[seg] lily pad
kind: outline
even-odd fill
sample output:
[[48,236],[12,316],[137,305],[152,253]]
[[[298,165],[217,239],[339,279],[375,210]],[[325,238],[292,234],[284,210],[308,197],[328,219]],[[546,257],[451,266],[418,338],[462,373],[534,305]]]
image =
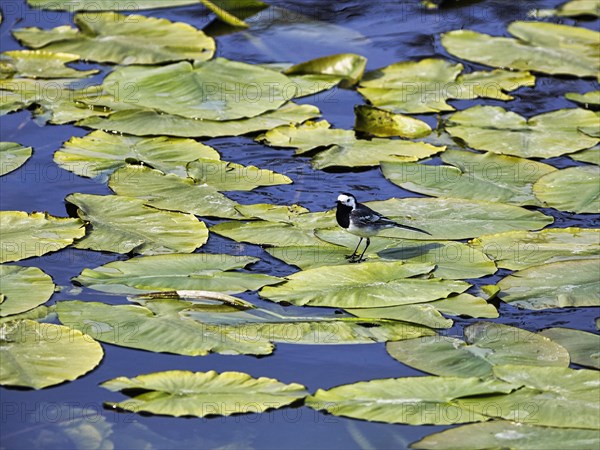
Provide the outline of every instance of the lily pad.
[[120,196],[134,197],[139,199],[145,205],[164,210],[178,211],[203,216],[227,218],[243,218],[241,214],[236,211],[235,207],[237,203],[219,192],[213,186],[200,182],[196,183],[190,178],[183,178],[173,174],[166,175],[159,171],[145,166],[138,166],[126,165],[114,172],[109,178],[109,187]]
[[179,6],[197,4],[199,0],[136,0],[134,4],[129,0],[26,0],[31,7],[52,10],[79,11],[96,11],[119,10],[131,10],[135,11],[144,9],[169,8]]
[[568,367],[569,363],[569,354],[565,348],[542,336],[516,327],[488,322],[479,322],[464,328],[466,341],[448,336],[423,337],[404,341],[388,342],[386,348],[389,354],[397,360],[407,365],[431,374],[443,376],[470,377],[476,376],[483,378],[492,376],[492,368],[497,365],[509,364]]
[[468,30],[458,30],[442,34],[441,43],[449,53],[460,58],[490,66],[520,70],[528,70],[551,74],[564,74],[585,77],[596,77],[600,66],[595,47],[600,37],[600,33],[584,28],[550,23],[517,21],[509,24],[508,31],[517,38],[496,37]]
[[0,142],[0,177],[17,169],[25,163],[32,155],[32,147],[26,147],[14,142]]
[[196,120],[179,116],[175,114],[164,114],[156,111],[141,109],[134,109],[115,112],[106,118],[98,117],[92,117],[82,120],[77,124],[85,127],[142,136],[156,136],[161,135],[187,137],[216,137],[241,135],[273,128],[280,126],[300,123],[319,116],[320,112],[314,105],[297,105],[293,103],[289,103],[276,110],[246,119],[224,121]]
[[442,161],[451,165],[430,165],[402,162],[382,162],[382,172],[386,178],[405,189],[432,196],[446,198],[460,198],[523,205],[541,206],[540,201],[534,196],[532,186],[542,176],[556,170],[552,166],[527,159],[490,153],[480,154],[466,151],[448,150],[441,155]]
[[533,189],[536,196],[547,205],[556,209],[578,213],[600,213],[600,167],[596,166],[582,166],[563,169],[546,175],[541,178],[534,184]]
[[4,317],[0,317],[0,324],[12,321],[23,320],[31,320],[39,322],[49,322],[54,314],[54,305],[48,307],[44,305],[41,305],[34,308],[24,312]]
[[105,196],[76,193],[68,195],[65,200],[77,206],[79,217],[91,226],[89,233],[75,244],[76,248],[123,253],[149,254],[178,252],[189,253],[204,244],[208,238],[208,231],[205,224],[192,215],[157,209],[147,206],[145,201],[134,198],[112,195]]
[[540,332],[540,334],[556,342],[567,349],[571,358],[571,362],[580,365],[600,369],[600,335],[584,331],[566,328],[549,328]]
[[342,53],[318,58],[295,65],[286,69],[284,73],[289,76],[306,75],[310,76],[306,81],[313,82],[335,82],[335,84],[342,82],[342,85],[346,87],[353,85],[360,80],[365,70],[367,59],[360,55],[348,53]]
[[600,91],[596,90],[597,91],[593,91],[587,92],[583,94],[572,92],[565,94],[565,96],[567,99],[583,105],[587,108],[591,105],[596,106],[600,106]]
[[279,286],[265,287],[258,294],[272,301],[289,303],[299,306],[325,306],[343,308],[367,308],[422,303],[446,297],[452,293],[464,292],[470,285],[464,282],[451,280],[414,278],[431,272],[435,265],[397,262],[368,262],[360,264],[341,266],[326,266],[299,272],[286,277],[287,282]]
[[219,191],[246,191],[262,186],[271,186],[285,184],[291,184],[292,180],[288,177],[284,175],[270,170],[258,168],[254,166],[245,166],[231,162],[223,161],[216,161],[213,159],[202,158],[191,162],[187,165],[187,170],[188,176],[194,180],[197,184],[205,184]]
[[154,64],[182,60],[206,60],[212,58],[215,51],[215,44],[214,40],[192,26],[181,22],[172,22],[166,19],[134,15],[127,16],[112,12],[102,12],[91,14],[82,13],[74,15],[74,22],[78,29],[68,26],[61,26],[47,31],[36,27],[13,30],[13,35],[25,46],[52,52],[60,52],[76,54],[85,60],[123,64]]
[[600,2],[597,0],[572,0],[561,4],[557,9],[541,10],[536,11],[538,17],[544,17],[553,15],[566,17],[585,16],[593,16],[600,17]]
[[50,78],[81,78],[90,76],[99,72],[99,70],[89,70],[85,71],[79,70],[66,66],[66,64],[80,60],[79,55],[68,53],[55,53],[50,51],[40,50],[16,50],[4,52],[0,56],[0,63],[5,63],[16,75],[24,77],[49,79]]
[[[108,107],[114,104],[125,104],[132,108],[147,108],[193,119],[223,121],[253,117],[278,108],[292,98],[287,92],[286,86],[292,83],[288,77],[278,72],[250,64],[218,58],[209,61],[192,64],[188,62],[180,62],[163,66],[148,67],[138,66],[123,67],[115,70],[106,77],[102,85],[105,93],[110,94]],[[119,89],[128,84],[135,86],[135,91],[130,96],[119,96]]]
[[415,449],[438,450],[453,450],[459,448],[481,449],[502,448],[516,448],[524,450],[537,450],[541,448],[559,448],[567,450],[579,450],[583,448],[593,448],[600,445],[600,438],[596,430],[591,430],[572,428],[556,428],[499,420],[489,421],[489,422],[469,424],[428,435],[417,442],[412,443],[410,447]]
[[406,61],[395,63],[383,68],[365,74],[358,91],[375,106],[396,113],[426,113],[455,110],[446,100],[455,99],[474,99],[480,97],[502,100],[512,100],[511,96],[505,93],[525,86],[533,86],[536,78],[527,72],[513,72],[506,70],[496,70],[489,72],[474,72],[462,75],[463,64],[453,64],[445,60],[429,58],[418,61]]
[[427,123],[409,116],[401,114],[395,114],[388,111],[367,105],[357,105],[355,108],[355,121],[354,130],[364,132],[377,137],[390,137],[397,136],[412,139],[420,138],[429,135],[432,131]]
[[445,314],[453,316],[465,316],[479,318],[496,318],[500,316],[496,308],[491,304],[487,303],[486,299],[465,293],[463,293],[458,295],[450,296],[445,299],[438,300],[429,304]]
[[515,272],[501,280],[497,285],[502,291],[497,295],[501,300],[518,307],[537,310],[551,308],[600,306],[600,281],[598,274],[600,263],[600,259],[579,260],[563,261],[536,266]]
[[160,255],[134,258],[126,261],[115,261],[94,269],[84,269],[82,273],[72,281],[95,290],[106,292],[128,294],[137,294],[145,292],[183,290],[199,290],[235,293],[258,289],[264,285],[280,283],[283,279],[267,275],[234,271],[256,262],[258,258],[220,254],[208,254],[195,253],[191,254],[180,254]]
[[258,413],[271,409],[283,407],[308,395],[305,387],[297,383],[285,384],[267,377],[253,378],[249,374],[238,372],[196,372],[173,370],[142,375],[132,378],[120,377],[104,382],[101,386],[112,391],[133,390],[143,392],[130,399],[118,403],[108,402],[107,405],[138,413],[143,412],[174,416],[192,416],[203,417],[209,415],[227,416],[238,413]]
[[445,147],[438,147],[420,142],[375,138],[371,140],[358,140],[352,130],[332,129],[327,121],[309,122],[300,126],[284,126],[275,128],[260,136],[257,139],[275,147],[289,147],[296,148],[296,154],[302,154],[321,147],[326,148],[314,157],[312,164],[315,169],[322,169],[335,166],[352,167],[366,167],[379,165],[379,161],[413,161],[424,158],[445,150]]
[[218,152],[212,148],[194,140],[161,136],[153,138],[146,138],[108,133],[101,131],[94,131],[83,137],[73,137],[63,144],[62,148],[54,154],[54,161],[63,168],[84,177],[97,178],[105,181],[109,175],[119,168],[129,163],[143,164],[159,170],[165,173],[173,173],[180,176],[187,176],[186,166],[188,162],[201,158],[220,159]]
[[0,317],[21,313],[29,310],[47,301],[52,295],[55,287],[51,277],[36,267],[24,267],[13,265],[0,265]]
[[30,320],[20,320],[0,324],[0,355],[2,362],[0,369],[0,384],[5,385],[29,387],[39,389],[75,379],[85,374],[98,365],[103,356],[103,350],[99,343],[78,331],[64,326],[46,323],[40,323]]
[[434,328],[450,328],[454,322],[450,319],[445,319],[442,315],[432,304],[433,302],[422,304],[412,304],[396,306],[375,308],[348,308],[346,311],[359,317],[363,317],[379,319],[387,319],[419,324]]
[[490,235],[485,235],[473,240],[471,244],[493,258],[498,267],[513,270],[518,270],[547,263],[570,260],[589,259],[598,255],[600,248],[600,229],[569,228],[549,228],[537,232],[521,231],[514,231]]
[[598,116],[591,111],[583,109],[563,109],[546,113],[527,119],[515,113],[493,106],[476,106],[453,114],[448,118],[446,129],[453,137],[462,139],[472,148],[527,158],[550,158],[576,152],[596,145],[599,140],[581,132],[579,128],[598,127]]
[[307,406],[319,410],[325,410],[334,415],[388,423],[404,423],[414,425],[432,424],[445,425],[487,420],[487,417],[459,405],[457,400],[463,397],[480,396],[498,393],[508,393],[513,389],[514,385],[496,380],[482,380],[476,377],[464,378],[424,376],[392,379],[381,379],[344,385],[327,390],[320,389],[306,399]]
[[575,153],[569,155],[569,157],[577,161],[585,162],[593,164],[600,165],[600,145],[596,145],[595,147]]
[[46,213],[36,212],[30,213],[19,211],[0,211],[0,230],[2,230],[2,241],[0,245],[0,263],[17,261],[35,256],[39,256],[59,250],[73,243],[74,240],[83,237],[85,233],[83,222],[79,219],[54,217]]
[[505,365],[493,367],[494,377],[514,385],[521,385],[521,388],[507,395],[496,395],[485,398],[462,398],[457,401],[462,408],[467,408],[475,414],[482,414],[528,424],[565,428],[580,428],[597,430],[600,426],[600,406],[596,400],[598,393],[598,371],[581,369],[577,370],[561,367],[539,367],[523,365]]

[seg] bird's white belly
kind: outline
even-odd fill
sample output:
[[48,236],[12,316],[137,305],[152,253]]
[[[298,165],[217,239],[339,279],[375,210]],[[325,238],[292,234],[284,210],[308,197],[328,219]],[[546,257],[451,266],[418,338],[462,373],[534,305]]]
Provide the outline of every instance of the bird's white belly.
[[372,226],[358,228],[351,223],[347,230],[349,232],[355,235],[366,238],[371,237],[375,235],[385,227],[370,227]]

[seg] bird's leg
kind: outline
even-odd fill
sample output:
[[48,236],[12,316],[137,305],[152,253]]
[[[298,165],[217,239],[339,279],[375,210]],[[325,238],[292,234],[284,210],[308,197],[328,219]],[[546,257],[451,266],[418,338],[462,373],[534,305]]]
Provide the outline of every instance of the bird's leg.
[[370,244],[370,239],[368,236],[366,239],[366,244],[365,248],[364,248],[362,253],[358,259],[357,258],[356,262],[361,262],[366,251]]
[[351,262],[353,261],[355,257],[359,247],[363,239],[362,237],[361,237],[358,244],[356,248],[352,254],[352,255],[347,256],[345,257],[351,261]]

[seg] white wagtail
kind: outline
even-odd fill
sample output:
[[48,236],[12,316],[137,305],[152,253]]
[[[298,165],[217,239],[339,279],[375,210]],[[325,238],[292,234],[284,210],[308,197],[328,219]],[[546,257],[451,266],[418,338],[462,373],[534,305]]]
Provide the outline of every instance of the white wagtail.
[[[345,193],[338,195],[337,202],[336,219],[338,224],[347,231],[352,234],[359,236],[360,240],[352,255],[348,256],[349,262],[360,262],[370,244],[370,237],[375,235],[385,229],[395,227],[401,228],[431,235],[429,232],[413,227],[402,225],[380,214],[368,207],[362,204],[357,202],[355,196]],[[360,256],[357,259],[357,251],[364,237],[366,240],[366,245]]]

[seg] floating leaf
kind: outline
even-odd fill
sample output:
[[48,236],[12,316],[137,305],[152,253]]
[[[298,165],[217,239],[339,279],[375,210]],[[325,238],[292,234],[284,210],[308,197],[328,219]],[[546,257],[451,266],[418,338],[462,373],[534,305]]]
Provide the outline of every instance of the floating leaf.
[[249,374],[238,372],[196,372],[173,370],[142,375],[133,378],[119,377],[105,382],[100,385],[112,391],[127,390],[144,391],[132,398],[118,403],[109,402],[107,405],[138,413],[143,412],[174,416],[192,416],[203,417],[209,415],[227,416],[237,413],[259,413],[270,409],[283,407],[308,395],[305,387],[297,383],[285,384],[267,377],[253,378]]
[[150,207],[142,200],[115,195],[94,195],[77,193],[66,196],[66,201],[77,206],[79,217],[91,225],[91,230],[85,237],[76,243],[76,248],[125,253],[150,254],[176,252],[191,252],[205,243],[208,237],[208,231],[204,223],[196,219],[193,215],[161,210]]
[[566,328],[549,328],[540,332],[540,334],[559,344],[567,349],[571,358],[571,362],[580,365],[600,369],[600,335],[584,331]]
[[[54,313],[54,305],[48,307],[44,305],[41,305],[22,313],[20,313],[4,317],[0,317],[0,324],[7,322],[21,320],[31,320],[40,322],[44,322],[48,321],[49,317]],[[0,300],[0,304],[2,303]]]
[[15,170],[24,164],[32,155],[32,147],[26,147],[14,142],[0,142],[0,177]]
[[319,410],[325,410],[334,415],[388,423],[405,423],[413,425],[431,424],[444,425],[487,420],[487,417],[460,406],[457,400],[463,397],[479,396],[501,392],[506,393],[512,391],[513,385],[495,380],[482,380],[476,377],[466,378],[424,376],[392,379],[381,379],[344,385],[327,390],[320,389],[306,399],[307,406]]
[[582,166],[563,169],[546,175],[539,179],[532,188],[536,196],[547,205],[556,209],[578,213],[600,213],[600,167],[596,166]]
[[541,10],[537,10],[535,14],[539,17],[554,16],[552,15],[571,17],[585,15],[600,17],[600,2],[597,0],[572,0],[560,5],[557,9]]
[[80,59],[79,55],[67,53],[55,53],[50,51],[40,50],[16,50],[2,53],[0,56],[0,63],[8,64],[12,71],[22,77],[41,78],[83,78],[98,73],[100,70],[92,70],[82,71],[71,68],[65,65]]
[[52,295],[54,291],[54,284],[51,277],[36,267],[24,267],[13,265],[0,265],[0,317],[21,313],[29,310],[47,301]]
[[450,99],[473,99],[481,97],[503,100],[510,100],[514,98],[504,93],[525,86],[533,86],[536,78],[527,72],[513,72],[505,70],[496,70],[489,72],[473,72],[461,75],[463,64],[453,64],[445,60],[428,58],[418,61],[407,61],[399,62],[366,74],[357,90],[375,106],[397,113],[426,113],[455,110],[446,101]]
[[438,300],[429,304],[445,314],[453,316],[464,316],[484,318],[495,318],[499,317],[499,314],[495,307],[487,302],[484,298],[474,296],[466,293],[453,296],[450,296],[445,299]]
[[452,293],[461,293],[471,285],[461,281],[436,279],[410,278],[430,273],[435,265],[397,262],[367,262],[360,264],[341,266],[326,266],[299,272],[286,277],[287,282],[279,286],[265,287],[260,292],[261,297],[277,302],[285,302],[300,306],[325,306],[343,308],[366,308],[418,303],[422,303],[446,297]]
[[522,365],[504,365],[494,367],[494,376],[499,379],[523,387],[507,395],[496,395],[485,398],[462,398],[457,401],[461,407],[467,408],[475,414],[483,414],[517,422],[551,427],[596,429],[600,428],[600,406],[596,400],[598,393],[598,370],[577,370],[561,367],[539,367]]
[[375,138],[371,140],[361,140],[356,138],[352,130],[332,129],[327,121],[309,122],[298,127],[294,126],[284,126],[275,128],[257,138],[270,146],[296,148],[296,154],[302,154],[321,147],[328,147],[313,158],[313,168],[322,169],[335,166],[354,167],[378,166],[380,161],[416,160],[427,157],[444,150],[446,147],[436,147],[427,143]]
[[507,302],[519,307],[537,310],[551,308],[600,306],[600,281],[598,274],[600,259],[563,261],[536,266],[515,272],[501,280],[497,285],[502,291],[497,295],[502,301]]
[[585,162],[593,164],[600,165],[600,145],[596,145],[595,147],[572,154],[569,155],[569,157],[577,161]]
[[215,41],[190,25],[180,22],[172,22],[166,19],[134,15],[127,16],[111,12],[103,12],[92,14],[75,14],[74,21],[78,29],[67,26],[61,26],[47,31],[36,27],[13,30],[13,35],[25,46],[52,52],[62,52],[80,55],[81,59],[100,62],[108,62],[120,64],[152,64],[182,60],[207,60],[213,56],[215,49]]
[[509,24],[508,31],[518,39],[502,37],[494,37],[468,30],[457,30],[442,34],[441,43],[449,53],[460,58],[490,66],[522,70],[529,70],[551,74],[565,74],[583,77],[596,77],[600,66],[597,56],[596,44],[600,38],[600,33],[584,28],[550,23],[517,21]]
[[594,146],[599,140],[583,133],[579,129],[583,127],[597,127],[598,116],[589,110],[579,109],[563,109],[546,113],[527,119],[515,113],[507,111],[502,108],[493,106],[477,106],[452,114],[448,119],[446,129],[453,137],[462,139],[471,147],[480,150],[485,150],[501,154],[506,154],[524,157],[549,158],[571,153]]
[[181,290],[199,290],[235,293],[258,289],[264,285],[280,283],[282,279],[266,275],[231,271],[243,268],[250,264],[257,262],[258,258],[220,254],[192,253],[194,254],[180,254],[160,255],[134,258],[126,261],[115,261],[94,269],[85,269],[74,281],[87,287],[105,292],[129,294],[147,292]]
[[197,184],[206,184],[214,188],[219,191],[239,191],[251,190],[260,186],[269,186],[285,184],[291,184],[292,180],[288,177],[284,175],[270,170],[262,169],[252,166],[245,166],[231,162],[203,158],[190,162],[187,166],[188,176],[192,178]]
[[514,231],[490,235],[481,236],[472,242],[474,246],[490,256],[495,260],[498,267],[514,270],[518,270],[547,263],[570,260],[589,259],[597,255],[600,248],[600,230],[596,229],[573,228],[549,228],[537,232],[519,231]]
[[[288,68],[284,72],[287,76],[298,75],[308,75],[312,76],[309,80],[313,82],[323,81],[330,82],[338,82],[343,81],[343,86],[351,86],[360,80],[365,70],[367,59],[363,56],[350,53],[344,53],[322,57],[301,63]],[[324,76],[327,78],[316,77],[314,76]]]
[[78,331],[59,325],[44,323],[40,323],[30,320],[20,320],[0,324],[0,357],[2,361],[0,368],[0,384],[5,385],[30,387],[35,389],[39,389],[75,379],[85,374],[98,365],[103,356],[102,347],[96,341]]
[[452,320],[444,318],[440,312],[433,306],[433,302],[423,304],[412,304],[396,306],[375,308],[348,308],[346,311],[359,317],[368,318],[396,320],[424,325],[433,328],[450,328],[453,324]]
[[[188,62],[180,62],[163,66],[150,67],[137,66],[123,67],[115,70],[106,77],[102,85],[104,91],[111,95],[109,107],[113,104],[127,104],[131,108],[147,108],[193,119],[223,121],[252,117],[279,108],[291,98],[287,91],[287,85],[293,83],[285,75],[259,66],[225,59],[218,58],[209,61],[192,64]],[[135,91],[129,96],[118,96],[119,89],[128,84],[135,86]]]
[[196,120],[173,114],[165,114],[150,110],[136,109],[115,112],[106,118],[94,117],[82,120],[79,125],[91,128],[143,136],[155,136],[159,135],[189,137],[210,137],[233,136],[246,134],[285,125],[300,123],[319,116],[319,110],[311,105],[297,105],[293,103],[288,103],[279,109],[246,119],[223,121]]
[[506,325],[487,322],[479,322],[464,328],[466,341],[448,336],[434,336],[387,343],[386,348],[389,354],[398,361],[422,371],[436,375],[445,376],[470,377],[476,376],[483,378],[491,376],[493,367],[498,365],[509,364],[568,367],[570,358],[567,350],[549,339],[532,332]]
[[409,116],[400,114],[395,114],[388,111],[367,105],[357,105],[355,108],[355,121],[354,130],[364,132],[377,137],[388,137],[397,136],[411,139],[420,138],[429,135],[432,131],[427,123]]
[[119,10],[131,10],[136,11],[144,9],[167,8],[186,5],[196,5],[199,0],[136,0],[134,4],[129,0],[26,0],[31,7],[52,10],[79,11],[96,11]]
[[63,168],[84,177],[99,178],[103,180],[117,169],[129,163],[140,163],[159,170],[165,173],[174,173],[180,176],[187,176],[186,167],[188,162],[201,158],[220,159],[218,152],[211,147],[191,139],[174,138],[163,136],[152,138],[146,138],[107,133],[102,131],[94,131],[83,137],[73,137],[63,144],[62,148],[54,154],[54,161]]
[[135,166],[127,165],[114,172],[109,178],[109,186],[113,191],[121,196],[134,197],[142,201],[145,205],[165,210],[178,211],[203,216],[208,216],[226,218],[243,218],[235,209],[237,203],[220,193],[212,186],[201,182],[197,183],[190,178],[183,178],[173,174],[166,175],[159,171],[145,166]]
[[569,100],[579,103],[583,105],[587,108],[591,105],[596,106],[600,106],[600,91],[596,90],[597,91],[592,91],[581,94],[575,92],[571,92],[564,95]]
[[451,165],[430,165],[402,162],[382,162],[382,172],[386,178],[405,189],[428,195],[445,198],[460,198],[523,205],[541,205],[533,193],[532,186],[542,176],[556,170],[552,166],[527,159],[490,153],[481,154],[457,150],[448,150],[441,155],[441,160]]
[[499,448],[511,448],[527,450],[537,450],[541,448],[559,448],[567,450],[579,450],[583,448],[593,448],[600,445],[600,438],[596,430],[589,430],[573,428],[555,428],[498,420],[487,422],[469,424],[431,434],[420,440],[411,444],[410,448],[432,450],[453,450],[459,448],[484,449]]
[[0,211],[0,230],[2,230],[2,240],[0,250],[0,263],[22,260],[34,256],[39,256],[59,250],[71,244],[74,240],[83,237],[85,232],[82,221],[78,219],[54,217],[46,213],[35,212],[30,214],[20,211]]

